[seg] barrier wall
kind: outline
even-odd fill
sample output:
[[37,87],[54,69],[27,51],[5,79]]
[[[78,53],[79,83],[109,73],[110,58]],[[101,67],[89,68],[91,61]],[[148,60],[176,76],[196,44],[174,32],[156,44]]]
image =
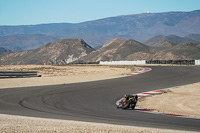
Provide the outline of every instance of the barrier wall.
[[105,65],[133,65],[140,64],[138,65],[145,64],[146,64],[146,61],[144,60],[141,60],[137,61],[100,61],[99,65],[100,64]]
[[174,65],[172,64],[181,65],[195,65],[195,60],[148,60],[147,59],[146,64],[171,64]]
[[99,64],[104,65],[137,65],[152,64],[172,64],[187,65],[200,65],[200,60],[146,60],[148,61],[144,60],[140,60],[138,61],[100,61]]
[[0,71],[0,78],[16,78],[31,77],[37,77],[38,76],[36,71],[20,72],[22,71]]
[[200,65],[200,60],[195,60],[195,65]]

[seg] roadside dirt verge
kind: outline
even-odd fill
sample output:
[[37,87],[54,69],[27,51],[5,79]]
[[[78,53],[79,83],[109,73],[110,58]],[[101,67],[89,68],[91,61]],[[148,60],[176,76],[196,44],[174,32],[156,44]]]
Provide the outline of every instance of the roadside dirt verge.
[[142,69],[138,67],[122,66],[109,66],[89,65],[77,65],[59,66],[39,65],[11,65],[7,66],[0,66],[0,70],[5,70],[26,71],[38,71],[38,75],[42,75],[42,77],[26,78],[20,78],[4,79],[0,79],[0,89],[3,88],[23,87],[34,86],[52,85],[61,84],[75,83],[80,82],[84,82],[97,80],[101,80],[115,78],[126,76],[127,76],[127,74],[132,72],[141,70]]
[[153,95],[141,98],[138,103],[137,106],[141,107],[142,108],[149,109],[165,113],[180,115],[195,117],[196,117],[200,118],[200,83],[195,83],[197,84],[194,84],[178,87],[170,89],[165,93]]

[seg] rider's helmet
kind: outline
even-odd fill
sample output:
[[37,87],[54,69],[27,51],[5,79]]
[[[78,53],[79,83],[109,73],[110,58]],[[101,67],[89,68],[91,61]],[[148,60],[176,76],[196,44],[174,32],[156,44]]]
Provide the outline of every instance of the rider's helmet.
[[133,101],[133,98],[129,98],[129,101]]

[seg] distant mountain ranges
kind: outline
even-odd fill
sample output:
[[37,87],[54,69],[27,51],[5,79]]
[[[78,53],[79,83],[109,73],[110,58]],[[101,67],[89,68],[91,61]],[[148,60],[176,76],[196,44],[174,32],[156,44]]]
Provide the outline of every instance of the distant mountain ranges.
[[103,45],[100,49],[96,50],[87,44],[84,40],[80,39],[68,39],[58,40],[54,42],[46,44],[46,45],[36,49],[19,52],[4,53],[4,54],[0,56],[0,65],[19,64],[41,64],[58,65],[62,65],[72,63],[95,62],[99,61],[103,61],[134,60],[181,60],[196,59],[200,59],[200,34],[191,34],[184,37],[174,36],[176,35],[162,36],[158,36],[151,38],[144,43],[146,44],[130,39],[116,38]]
[[0,26],[0,46],[13,51],[20,51],[38,48],[45,45],[47,43],[58,40],[69,38],[81,38],[85,40],[88,44],[94,48],[98,48],[109,41],[116,38],[132,39],[143,43],[150,38],[160,35],[166,36],[173,35],[181,36],[182,37],[193,33],[200,34],[200,9],[195,11],[187,12],[176,12],[154,13],[148,13],[129,15],[120,16],[112,17],[91,21],[79,23],[65,23],[45,24],[35,25],[13,26]]
[[2,47],[0,47],[0,55],[7,53],[10,53],[12,51],[7,49],[6,49]]
[[[200,10],[195,10],[197,11],[185,12],[148,13],[113,17],[74,24],[67,23],[49,24],[32,25],[18,26],[0,26],[0,65],[5,64],[66,64],[74,62],[90,62],[104,60],[138,60],[143,59],[147,60],[152,59],[200,59]],[[77,38],[83,38],[81,39],[75,39]],[[65,39],[70,38],[72,39]]]
[[0,47],[5,47],[3,48],[9,49],[13,51],[22,51],[32,49],[38,48],[46,44],[57,40],[56,38],[51,37],[47,35],[39,34],[34,34],[28,35],[30,34],[24,35],[19,34],[17,35],[12,35],[8,36],[0,37]]

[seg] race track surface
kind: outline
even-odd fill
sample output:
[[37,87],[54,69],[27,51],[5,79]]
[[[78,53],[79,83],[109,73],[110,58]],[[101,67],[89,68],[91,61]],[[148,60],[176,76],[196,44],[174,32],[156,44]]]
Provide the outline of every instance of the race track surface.
[[128,76],[128,77],[105,80],[90,82],[80,83],[61,85],[50,86],[7,89],[0,90],[0,113],[5,114],[28,116],[48,118],[62,119],[105,123],[125,125],[130,125],[148,127],[153,127],[171,129],[176,129],[196,131],[200,131],[200,119],[196,119],[184,118],[169,116],[147,113],[134,110],[125,110],[117,109],[115,104],[117,100],[118,100],[126,94],[131,94],[154,90],[166,88],[193,83],[200,82],[200,67],[196,66],[191,66],[189,67],[183,66],[179,67],[151,67],[152,71],[142,74],[135,76]]

